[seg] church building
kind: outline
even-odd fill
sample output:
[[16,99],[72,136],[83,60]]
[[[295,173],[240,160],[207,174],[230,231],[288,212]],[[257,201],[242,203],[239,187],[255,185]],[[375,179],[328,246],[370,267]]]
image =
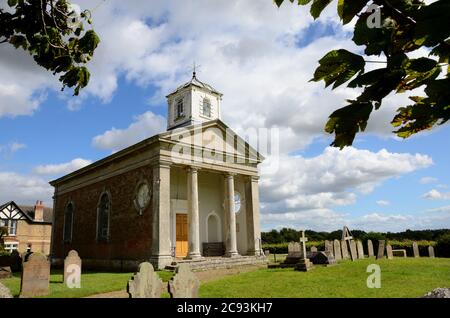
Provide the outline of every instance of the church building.
[[60,264],[70,250],[75,249],[83,260],[83,266],[99,268],[135,269],[136,264],[148,260],[157,268],[162,269],[176,261],[203,261],[212,257],[233,258],[253,258],[257,260],[264,257],[261,248],[260,219],[257,166],[264,159],[259,153],[221,121],[222,94],[210,86],[198,80],[194,71],[192,79],[168,95],[167,131],[144,140],[50,183],[54,188],[54,213],[51,254],[53,263]]

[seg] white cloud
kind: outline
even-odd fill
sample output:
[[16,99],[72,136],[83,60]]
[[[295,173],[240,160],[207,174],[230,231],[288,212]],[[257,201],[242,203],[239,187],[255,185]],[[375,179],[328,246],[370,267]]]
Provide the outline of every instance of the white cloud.
[[26,145],[21,143],[15,142],[11,142],[5,145],[0,145],[0,154],[5,158],[10,158],[18,151],[22,149],[26,148]]
[[39,177],[9,172],[0,172],[0,203],[6,203],[4,202],[14,201],[19,204],[34,204],[38,200],[43,200],[46,206],[52,206],[52,202],[53,188],[49,185],[47,181]]
[[146,138],[152,137],[154,135],[162,132],[166,130],[166,119],[149,111],[134,118],[134,122],[126,129],[119,129],[113,128],[100,135],[93,138],[92,143],[93,146],[99,149],[107,149],[115,151],[122,149]]
[[390,205],[390,202],[386,200],[379,200],[375,202],[380,206],[386,206]]
[[428,177],[422,177],[419,182],[421,183],[419,184],[426,184],[435,183],[439,180],[437,178],[426,176]]
[[441,192],[435,189],[433,189],[423,195],[422,197],[426,199],[433,200],[450,200],[450,192],[444,193],[445,192]]
[[82,168],[92,163],[93,161],[79,158],[77,158],[67,163],[44,165],[38,166],[32,171],[36,174],[41,175],[60,175],[67,174]]

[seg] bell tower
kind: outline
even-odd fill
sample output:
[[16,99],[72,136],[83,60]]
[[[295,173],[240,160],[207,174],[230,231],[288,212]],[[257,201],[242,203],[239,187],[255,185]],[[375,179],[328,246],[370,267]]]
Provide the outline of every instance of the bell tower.
[[180,86],[173,92],[166,96],[168,104],[167,129],[168,130],[186,126],[198,124],[217,119],[221,119],[221,103],[223,94],[220,93],[209,85],[198,80],[194,69],[192,78],[190,81]]

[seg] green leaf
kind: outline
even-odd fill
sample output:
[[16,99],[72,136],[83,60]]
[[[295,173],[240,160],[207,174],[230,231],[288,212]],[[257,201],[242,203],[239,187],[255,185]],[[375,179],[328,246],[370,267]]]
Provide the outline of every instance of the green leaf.
[[366,6],[369,1],[370,0],[338,0],[338,12],[339,16],[343,22],[344,25],[350,22],[354,17],[357,14]]
[[282,6],[280,5],[285,1],[283,0],[274,0],[274,2],[278,7]]
[[334,0],[314,0],[314,1],[311,6],[310,12],[314,19],[316,19],[320,16],[321,12]]
[[352,88],[366,86],[374,83],[384,76],[388,70],[389,69],[383,68],[379,69],[376,69],[360,75],[358,76],[352,81],[347,86]]

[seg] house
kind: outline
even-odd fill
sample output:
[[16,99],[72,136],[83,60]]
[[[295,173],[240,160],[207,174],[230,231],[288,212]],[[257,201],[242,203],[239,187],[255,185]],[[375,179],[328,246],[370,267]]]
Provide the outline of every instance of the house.
[[8,228],[8,235],[3,237],[5,249],[10,252],[16,250],[20,253],[29,251],[42,253],[46,255],[50,254],[51,233],[53,212],[52,209],[44,206],[42,201],[37,201],[35,206],[18,205],[13,201],[0,205],[0,226]]
[[219,256],[231,258],[243,256],[262,257],[259,220],[258,165],[263,159],[259,153],[221,121],[222,94],[209,85],[199,81],[194,73],[192,79],[168,95],[167,131],[144,140],[50,183],[55,188],[54,197],[55,216],[52,239],[52,261],[59,264],[71,249],[77,250],[85,266],[108,268],[133,268],[138,263],[145,260],[150,261],[157,268],[163,268],[176,260],[184,259],[196,261],[201,260],[206,256]]

